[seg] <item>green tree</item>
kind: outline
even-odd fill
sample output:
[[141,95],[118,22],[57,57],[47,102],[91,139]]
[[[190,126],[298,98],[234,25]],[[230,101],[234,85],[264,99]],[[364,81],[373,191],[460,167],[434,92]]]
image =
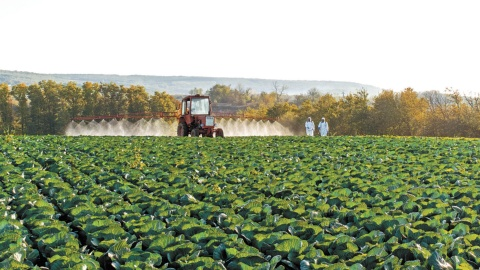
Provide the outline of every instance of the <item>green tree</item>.
[[231,94],[232,90],[229,86],[217,84],[210,88],[206,94],[211,97],[210,98],[213,103],[230,103],[232,99],[231,98]]
[[59,108],[60,108],[56,114],[57,119],[55,124],[57,132],[58,133],[66,127],[73,117],[80,116],[86,104],[84,98],[83,89],[76,84],[75,82],[71,81],[66,84],[61,86],[58,90],[58,104]]
[[59,134],[65,126],[64,121],[61,121],[60,116],[65,114],[65,109],[60,102],[60,94],[63,89],[62,85],[51,80],[45,81],[45,80],[38,83],[43,92],[44,100],[43,109],[45,114],[44,123],[45,134]]
[[61,105],[65,110],[69,119],[79,115],[85,110],[86,103],[84,94],[82,88],[78,86],[75,82],[70,82],[64,86],[62,92],[61,90],[60,96],[61,100],[60,101]]
[[338,133],[348,135],[363,135],[371,133],[370,122],[370,108],[368,104],[368,93],[363,89],[353,94],[349,94],[344,97],[339,101],[338,106],[334,112],[338,115],[335,119],[335,129]]
[[314,101],[320,98],[321,96],[321,95],[320,91],[316,88],[310,88],[312,89],[308,90],[307,95],[308,99],[309,99],[313,101]]
[[82,84],[83,99],[85,103],[84,108],[82,115],[86,116],[101,115],[104,109],[99,106],[99,104],[102,97],[102,96],[100,92],[100,84],[96,83],[88,82],[86,82]]
[[12,104],[12,99],[8,84],[4,83],[0,83],[0,126],[2,129],[4,133],[13,131],[13,121],[14,123]]
[[127,110],[127,106],[126,91],[124,87],[121,87],[116,84],[112,82],[108,84],[100,84],[100,91],[101,97],[98,104],[98,110],[101,115],[113,115],[124,114]]
[[20,127],[20,134],[25,134],[27,126],[28,116],[29,111],[28,104],[28,100],[27,95],[28,91],[28,87],[25,83],[21,83],[14,86],[13,85],[12,92],[11,92],[13,97],[17,100],[18,104],[18,111]]
[[164,91],[165,92],[160,92],[156,91],[153,96],[150,97],[150,107],[152,112],[173,112],[177,111],[177,108],[179,108],[180,102],[178,101],[172,96],[168,94]]
[[235,105],[245,105],[250,102],[252,101],[252,95],[253,90],[250,88],[244,89],[242,85],[240,83],[236,88],[231,91],[231,100],[230,102]]
[[189,91],[190,96],[191,95],[203,95],[203,89],[201,88],[195,88]]
[[30,110],[29,119],[27,127],[27,133],[37,135],[46,133],[44,122],[46,116],[45,99],[42,89],[38,84],[30,84],[28,88],[27,96],[30,101]]
[[285,116],[285,115],[294,113],[296,114],[298,109],[297,106],[288,102],[279,102],[274,105],[267,110],[267,117],[274,118],[280,118]]
[[323,94],[325,95],[321,95],[314,101],[314,106],[316,110],[313,114],[315,121],[318,121],[323,117],[329,118],[330,120],[331,121],[338,117],[338,106],[339,104],[337,100],[333,95],[329,94]]
[[145,88],[142,86],[136,85],[138,86],[131,85],[130,87],[125,89],[126,96],[126,100],[128,104],[128,113],[144,113],[148,112],[150,108],[149,103],[149,96]]
[[400,128],[401,111],[400,110],[400,102],[398,97],[393,90],[383,90],[379,95],[374,98],[372,113],[372,128],[373,134],[378,135],[396,135]]
[[299,95],[295,95],[293,99],[293,103],[298,106],[301,107],[301,106],[305,101],[309,100],[308,96],[307,96],[303,94],[297,94]]

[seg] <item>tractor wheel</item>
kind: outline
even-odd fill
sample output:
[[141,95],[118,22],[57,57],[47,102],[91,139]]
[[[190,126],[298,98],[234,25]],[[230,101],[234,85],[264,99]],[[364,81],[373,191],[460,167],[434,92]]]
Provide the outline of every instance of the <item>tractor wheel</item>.
[[191,135],[193,137],[199,137],[200,132],[199,131],[199,130],[195,128],[195,129],[192,130]]
[[188,136],[188,128],[186,124],[187,123],[180,123],[177,127],[177,136]]
[[217,129],[216,134],[215,138],[216,137],[222,137],[223,138],[224,137],[224,133],[222,129]]

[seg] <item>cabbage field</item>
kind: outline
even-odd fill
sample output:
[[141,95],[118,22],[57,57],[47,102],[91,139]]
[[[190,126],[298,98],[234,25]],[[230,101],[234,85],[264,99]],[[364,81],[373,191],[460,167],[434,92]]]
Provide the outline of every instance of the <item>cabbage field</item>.
[[314,269],[478,269],[480,265],[479,141],[475,139],[459,139],[380,137],[230,137],[222,139],[179,137],[75,137],[59,136],[1,136],[0,144],[0,268],[13,269]]

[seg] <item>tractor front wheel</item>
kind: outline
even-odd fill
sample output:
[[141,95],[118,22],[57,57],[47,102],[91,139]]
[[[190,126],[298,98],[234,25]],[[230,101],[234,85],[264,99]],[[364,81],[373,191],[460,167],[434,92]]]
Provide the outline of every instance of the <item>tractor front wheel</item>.
[[196,128],[192,130],[191,135],[193,137],[199,137],[200,132],[198,132],[200,131]]
[[222,129],[217,129],[216,132],[215,137],[222,137],[223,138],[224,137],[224,133]]
[[179,125],[177,127],[177,136],[188,136],[188,128],[186,124],[187,123],[179,123]]

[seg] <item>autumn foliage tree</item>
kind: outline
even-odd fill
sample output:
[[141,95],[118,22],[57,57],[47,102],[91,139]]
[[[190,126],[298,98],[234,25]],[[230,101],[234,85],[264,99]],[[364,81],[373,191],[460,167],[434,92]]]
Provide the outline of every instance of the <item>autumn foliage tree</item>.
[[426,114],[425,126],[426,126],[424,134],[428,136],[447,136],[452,137],[456,136],[469,137],[480,137],[480,96],[462,96],[458,90],[449,89],[445,89],[444,93],[437,91],[430,91],[423,94],[428,104],[428,108]]
[[419,97],[419,95],[411,88],[407,88],[401,92],[399,97],[400,117],[400,129],[397,135],[417,136],[422,134],[425,126],[426,112],[428,105],[427,101],[423,97]]

